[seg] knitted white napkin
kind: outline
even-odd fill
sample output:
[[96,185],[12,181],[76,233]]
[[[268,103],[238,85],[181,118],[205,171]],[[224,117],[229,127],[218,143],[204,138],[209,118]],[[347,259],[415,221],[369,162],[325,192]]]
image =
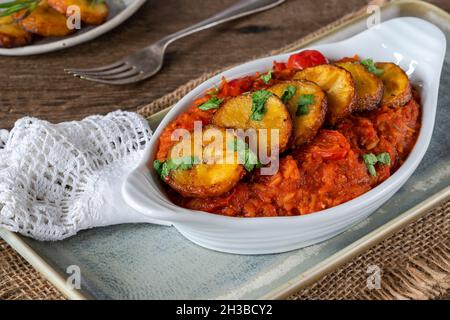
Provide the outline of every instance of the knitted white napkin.
[[9,134],[6,130],[0,130],[0,227],[40,240],[60,240],[76,234],[80,230],[96,227],[131,222],[146,222],[146,217],[128,207],[121,196],[120,189],[125,176],[137,166],[150,139],[152,133],[146,121],[135,113],[117,111],[104,116],[92,116],[83,120],[56,124],[29,117],[18,120]]

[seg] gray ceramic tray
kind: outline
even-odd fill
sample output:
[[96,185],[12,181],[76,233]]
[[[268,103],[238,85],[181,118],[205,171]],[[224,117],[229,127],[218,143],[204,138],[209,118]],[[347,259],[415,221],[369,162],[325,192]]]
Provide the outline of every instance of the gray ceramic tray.
[[[186,240],[173,228],[142,224],[117,226],[85,231],[65,241],[50,243],[34,241],[0,229],[0,235],[62,291],[71,298],[124,299],[186,299],[281,298],[305,286],[349,259],[420,216],[427,210],[450,196],[450,132],[447,127],[450,122],[450,95],[447,90],[450,85],[450,52],[448,50],[442,75],[436,126],[431,144],[425,157],[417,171],[399,192],[368,219],[344,233],[326,242],[306,248],[282,254],[258,256],[242,256],[219,253],[199,247]],[[447,39],[450,43],[450,15],[426,3],[401,1],[390,4],[382,10],[383,21],[398,16],[416,16],[430,21],[440,27],[447,35]],[[346,25],[314,40],[314,43],[332,42],[344,39],[365,29],[366,19],[362,18],[351,21]],[[80,266],[82,278],[81,290],[71,290],[66,285],[66,271],[69,265]],[[156,126],[165,112],[161,112],[150,119],[151,126]]]

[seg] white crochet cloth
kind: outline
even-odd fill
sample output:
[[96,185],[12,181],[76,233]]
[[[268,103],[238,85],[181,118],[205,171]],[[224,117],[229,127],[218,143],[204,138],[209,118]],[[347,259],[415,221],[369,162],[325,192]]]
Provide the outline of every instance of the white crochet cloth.
[[76,234],[79,230],[101,226],[131,222],[145,222],[147,218],[126,205],[121,195],[120,189],[125,176],[137,166],[143,155],[144,150],[151,137],[151,132],[146,121],[135,113],[117,111],[104,116],[92,116],[83,120],[56,124],[29,117],[18,120],[10,133],[0,129],[0,227],[40,240],[60,240]]

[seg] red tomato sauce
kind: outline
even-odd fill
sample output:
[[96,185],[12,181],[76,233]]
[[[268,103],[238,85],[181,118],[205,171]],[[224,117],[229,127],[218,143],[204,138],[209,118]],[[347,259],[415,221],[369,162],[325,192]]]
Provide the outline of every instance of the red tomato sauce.
[[[349,116],[331,129],[321,129],[312,141],[286,154],[280,155],[279,171],[275,174],[267,176],[260,175],[258,170],[249,173],[230,191],[222,196],[206,198],[185,198],[172,190],[168,190],[169,197],[176,204],[189,209],[199,210],[222,215],[246,217],[289,216],[307,214],[336,206],[360,196],[391,176],[405,160],[413,147],[420,129],[420,108],[416,98],[405,105],[392,108],[383,106],[369,112]],[[302,58],[290,59],[290,64],[274,62],[273,78],[267,84],[260,80],[260,74],[227,82],[224,78],[214,94],[223,100],[250,91],[268,87],[280,80],[290,79],[301,66]],[[156,158],[164,161],[173,143],[169,138],[175,128],[193,129],[193,122],[199,120],[205,125],[210,123],[215,110],[202,111],[197,107],[209,99],[208,92],[205,97],[197,100],[193,106],[166,127],[159,140],[159,147]],[[378,154],[388,152],[391,160],[390,165],[376,163],[376,177],[370,174],[362,156],[368,153]],[[317,63],[327,63],[315,55]]]

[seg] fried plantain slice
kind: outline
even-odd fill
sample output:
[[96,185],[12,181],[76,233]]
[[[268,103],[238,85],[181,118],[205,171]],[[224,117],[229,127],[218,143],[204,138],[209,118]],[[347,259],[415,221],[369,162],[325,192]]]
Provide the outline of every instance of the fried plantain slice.
[[355,110],[359,112],[372,110],[377,108],[383,96],[384,87],[383,86],[383,82],[377,76],[370,72],[362,65],[358,62],[352,62],[348,61],[346,62],[342,62],[336,63],[336,65],[345,69],[350,72],[353,78],[356,87],[357,93],[357,102]]
[[[227,192],[233,188],[243,176],[245,172],[243,164],[239,162],[238,150],[234,148],[234,144],[237,138],[234,134],[227,133],[225,129],[212,126],[208,126],[203,131],[199,139],[193,134],[183,137],[180,142],[176,143],[172,148],[166,161],[173,168],[170,172],[166,172],[165,180],[172,188],[185,197],[191,197],[202,198],[214,196],[219,196]],[[176,164],[178,160],[182,164],[178,166]]]
[[100,25],[106,21],[109,13],[108,5],[104,2],[97,2],[90,0],[47,0],[49,5],[53,8],[59,12],[64,15],[69,16],[74,13],[66,10],[71,6],[79,6],[81,19],[84,23],[91,25]]
[[[251,129],[255,129],[254,137],[260,148],[265,148],[268,156],[272,155],[272,150],[284,151],[287,147],[292,131],[292,121],[288,110],[284,103],[277,97],[270,92],[262,89],[251,94],[245,94],[228,100],[215,114],[212,121],[217,126],[244,130]],[[256,97],[260,93],[265,94],[267,99],[261,102],[261,113],[255,118],[255,106],[258,102]],[[272,141],[271,136],[274,135],[278,137],[278,143]],[[278,130],[272,132],[273,129]]]
[[[267,89],[283,100],[287,106],[291,115],[293,124],[292,145],[295,146],[299,146],[312,140],[324,123],[327,110],[327,100],[326,95],[320,87],[314,83],[306,80],[298,80],[294,81],[284,81]],[[299,112],[299,108],[302,108],[301,100],[308,97],[312,98],[311,103],[305,106],[307,111],[308,112]]]
[[393,63],[387,62],[380,62],[375,64],[377,68],[384,71],[380,77],[384,85],[384,92],[381,104],[391,107],[398,106],[402,106],[406,104],[412,97],[412,91],[408,76],[406,74],[400,67]]
[[328,105],[328,109],[326,117],[326,122],[331,125],[335,125],[340,120],[348,116],[355,108],[357,100],[356,89],[352,76],[348,71],[340,67],[328,64],[324,64],[299,71],[293,78],[295,80],[308,80],[313,82],[320,86],[327,96]]
[[0,47],[8,48],[24,46],[32,42],[32,35],[21,27],[20,25],[16,23],[12,16],[0,17]]
[[39,4],[31,13],[27,14],[26,11],[20,11],[12,15],[24,29],[32,33],[46,37],[53,36],[65,36],[71,34],[75,30],[70,30],[67,26],[67,18],[49,6],[46,0],[39,2]]

